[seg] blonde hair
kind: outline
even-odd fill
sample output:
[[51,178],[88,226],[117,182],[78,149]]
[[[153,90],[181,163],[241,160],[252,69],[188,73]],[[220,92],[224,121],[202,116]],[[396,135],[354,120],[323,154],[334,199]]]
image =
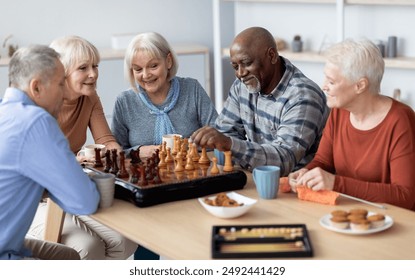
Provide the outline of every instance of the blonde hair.
[[177,56],[165,38],[161,35],[155,32],[149,32],[136,35],[129,44],[126,50],[124,62],[124,75],[126,80],[128,80],[132,88],[136,91],[136,82],[133,74],[132,67],[132,60],[135,55],[140,51],[145,52],[153,58],[161,58],[166,59],[169,54],[171,55],[172,65],[168,73],[167,80],[169,81],[177,74],[178,68],[178,61]]
[[92,62],[92,64],[99,64],[100,60],[99,52],[95,46],[85,39],[78,36],[66,36],[54,40],[50,45],[50,47],[60,54],[60,59],[65,69],[65,74],[68,75],[70,70],[76,67],[77,63],[84,61]]
[[335,44],[325,51],[326,60],[340,68],[344,77],[352,82],[356,82],[362,78],[367,78],[369,82],[369,91],[376,93],[380,93],[380,87],[384,72],[385,67],[383,58],[379,49],[374,43],[366,39],[355,40],[351,39],[347,39],[342,42]]

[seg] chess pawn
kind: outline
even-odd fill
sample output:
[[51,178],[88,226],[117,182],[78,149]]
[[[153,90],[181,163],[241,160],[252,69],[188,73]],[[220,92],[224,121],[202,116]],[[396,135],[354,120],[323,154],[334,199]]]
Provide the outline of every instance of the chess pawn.
[[183,162],[183,158],[181,156],[177,156],[179,157],[176,157],[176,165],[174,171],[176,172],[180,172],[184,171]]
[[167,164],[165,160],[166,156],[166,155],[162,150],[159,154],[160,158],[160,160],[158,164],[158,167],[161,168],[166,168],[167,166]]
[[165,158],[166,163],[170,163],[174,162],[174,159],[172,155],[170,147],[167,147],[167,153],[166,160]]
[[218,158],[214,157],[212,159],[213,164],[211,170],[210,169],[210,174],[218,174],[219,172],[219,170],[217,164],[217,159]]
[[200,163],[198,164],[209,164],[210,162],[209,158],[207,154],[206,147],[203,147],[202,150],[202,154],[198,162]]
[[223,171],[228,172],[234,171],[233,170],[232,159],[232,155],[231,151],[225,151],[224,153],[225,157],[224,168],[223,166]]
[[195,169],[191,155],[189,154],[187,157],[187,162],[185,166],[185,170],[193,170]]
[[179,150],[175,156],[174,158],[175,160],[176,165],[179,160],[180,157],[182,160],[182,154],[180,150]]

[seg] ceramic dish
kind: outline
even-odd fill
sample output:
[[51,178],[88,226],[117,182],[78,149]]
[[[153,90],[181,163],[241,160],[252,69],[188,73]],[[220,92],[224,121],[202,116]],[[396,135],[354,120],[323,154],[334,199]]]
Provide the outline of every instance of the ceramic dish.
[[[385,215],[385,222],[383,226],[375,228],[372,228],[372,227],[367,230],[357,231],[350,228],[342,229],[336,228],[332,226],[330,221],[331,217],[331,213],[323,216],[320,220],[320,225],[325,228],[332,231],[346,234],[355,235],[363,235],[370,234],[378,232],[383,231],[389,228],[394,224],[393,219],[389,216]],[[375,214],[374,212],[369,212],[368,214],[369,216]]]
[[229,192],[225,194],[231,199],[235,199],[238,203],[243,203],[243,206],[228,207],[220,206],[212,206],[207,204],[204,200],[205,198],[214,199],[216,195],[206,197],[198,198],[200,203],[208,212],[217,217],[222,218],[235,218],[241,216],[247,212],[248,212],[257,201],[257,200],[241,195],[235,192]]

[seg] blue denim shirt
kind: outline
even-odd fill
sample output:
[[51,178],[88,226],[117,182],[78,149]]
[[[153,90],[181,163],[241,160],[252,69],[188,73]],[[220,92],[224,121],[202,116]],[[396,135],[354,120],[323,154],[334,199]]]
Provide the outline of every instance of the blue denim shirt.
[[0,259],[19,259],[24,256],[28,256],[28,252],[23,247],[24,239],[33,219],[43,192],[47,190],[51,199],[57,203],[64,211],[74,214],[90,214],[96,211],[99,200],[99,194],[94,183],[83,171],[69,147],[67,140],[61,131],[55,118],[42,108],[36,105],[24,92],[14,88],[8,88],[3,99],[0,103],[0,237]]

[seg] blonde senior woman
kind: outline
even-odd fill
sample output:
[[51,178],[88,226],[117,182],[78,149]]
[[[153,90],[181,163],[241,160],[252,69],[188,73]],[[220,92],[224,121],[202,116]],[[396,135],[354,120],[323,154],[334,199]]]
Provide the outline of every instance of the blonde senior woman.
[[[88,126],[89,127],[96,143],[103,144],[109,149],[121,149],[111,132],[107,123],[101,102],[96,90],[97,80],[99,75],[98,66],[100,59],[99,53],[95,46],[83,38],[76,36],[66,36],[53,41],[50,46],[60,54],[60,59],[65,69],[67,94],[61,111],[58,117],[58,122],[65,135],[68,139],[73,152],[77,153],[85,143]],[[82,259],[126,259],[136,250],[137,245],[122,236],[117,232],[105,226],[86,216],[75,216],[66,214],[62,235],[62,243],[77,250]],[[39,207],[37,215],[29,233],[37,237],[43,236],[46,206],[43,202]]]

